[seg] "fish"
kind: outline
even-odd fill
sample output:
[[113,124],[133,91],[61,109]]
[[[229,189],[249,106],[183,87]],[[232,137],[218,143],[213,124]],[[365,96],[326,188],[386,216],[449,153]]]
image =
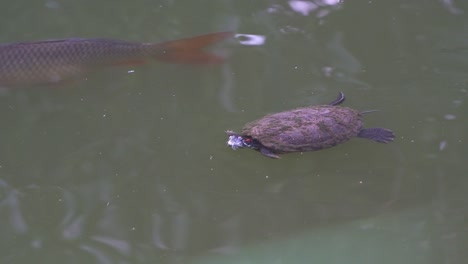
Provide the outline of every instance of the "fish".
[[218,32],[189,38],[157,43],[147,43],[99,38],[90,39],[82,38],[77,38],[0,44],[0,86],[7,86],[59,83],[87,73],[97,68],[118,65],[139,65],[154,60],[170,63],[191,64],[218,64],[224,62],[225,57],[208,52],[203,49],[234,35],[234,32]]

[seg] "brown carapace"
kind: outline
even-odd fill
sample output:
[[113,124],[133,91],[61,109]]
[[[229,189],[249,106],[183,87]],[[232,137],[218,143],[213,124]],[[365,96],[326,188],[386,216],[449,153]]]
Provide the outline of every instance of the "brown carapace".
[[195,64],[213,64],[222,63],[225,58],[221,56],[206,52],[204,49],[209,46],[234,35],[232,32],[220,32],[183,39],[159,43],[143,43],[106,39],[67,39],[5,44],[0,45],[0,85],[5,86],[51,83],[58,83],[100,67],[116,65],[127,65],[142,64],[152,60],[157,60],[172,63]]
[[339,106],[345,99],[344,94],[340,93],[338,97],[328,105],[323,105],[304,107],[278,113],[272,114],[246,124],[240,134],[230,131],[225,131],[229,136],[228,145],[234,149],[241,148],[251,148],[258,151],[264,155],[271,158],[279,158],[278,154],[298,152],[314,151],[329,148],[345,142],[355,137],[365,138],[382,143],[387,143],[393,141],[395,137],[394,133],[390,130],[378,127],[374,128],[362,128],[362,114],[367,113],[346,107]]

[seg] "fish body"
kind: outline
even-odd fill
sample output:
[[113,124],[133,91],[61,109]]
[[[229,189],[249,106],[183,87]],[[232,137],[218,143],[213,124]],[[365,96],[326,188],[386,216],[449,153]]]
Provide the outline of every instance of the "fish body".
[[208,46],[233,35],[231,32],[220,32],[184,39],[159,43],[144,43],[107,39],[72,39],[52,40],[6,44],[0,45],[0,85],[34,84],[43,83],[57,83],[85,73],[95,68],[116,65],[131,65],[144,63],[152,59],[175,63],[209,64],[222,62],[225,58],[202,51]]

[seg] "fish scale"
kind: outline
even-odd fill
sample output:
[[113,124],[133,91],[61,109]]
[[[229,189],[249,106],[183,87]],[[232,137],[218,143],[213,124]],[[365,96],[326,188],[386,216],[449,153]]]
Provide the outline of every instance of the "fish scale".
[[203,49],[233,35],[233,32],[219,32],[190,38],[159,43],[144,43],[105,39],[70,39],[15,43],[0,45],[0,84],[9,86],[48,83],[56,83],[95,70],[96,68],[114,65],[125,65],[140,64],[146,62],[150,59],[173,63],[202,64],[222,63],[226,58],[203,51]]

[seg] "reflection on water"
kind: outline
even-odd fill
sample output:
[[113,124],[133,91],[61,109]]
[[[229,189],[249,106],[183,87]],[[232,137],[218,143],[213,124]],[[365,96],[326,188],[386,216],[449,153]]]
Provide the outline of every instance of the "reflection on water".
[[[309,226],[328,224],[357,218],[386,209],[390,201],[368,202],[365,195],[358,195],[359,184],[352,186],[339,197],[322,197],[320,202],[306,194],[310,191],[301,186],[308,181],[303,178],[296,181],[285,180],[269,183],[257,195],[255,190],[238,184],[235,190],[221,192],[199,193],[195,190],[186,190],[184,195],[174,193],[178,183],[121,183],[120,189],[115,180],[97,180],[92,183],[75,184],[72,190],[58,187],[35,186],[14,190],[4,182],[2,191],[8,198],[2,208],[2,215],[9,216],[9,221],[3,224],[2,233],[14,240],[25,242],[16,244],[16,249],[4,256],[18,261],[27,256],[23,252],[47,252],[48,256],[43,256],[43,260],[66,259],[70,257],[83,261],[94,257],[98,263],[113,263],[119,259],[124,259],[141,254],[145,257],[149,254],[170,259],[175,259],[200,252],[210,252],[214,254],[230,255],[238,253],[242,244],[255,242],[259,239],[267,241],[288,235],[291,231]],[[352,201],[345,201],[346,197],[354,193]],[[290,227],[283,227],[283,223],[289,223]],[[322,186],[332,183],[322,182]]]
[[[0,97],[0,118],[3,122],[0,159],[0,263],[390,263],[462,263],[467,258],[466,193],[468,182],[463,164],[468,154],[465,140],[467,103],[465,40],[466,4],[449,1],[381,2],[291,1],[282,3],[271,1],[244,4],[238,1],[197,2],[164,1],[133,3],[118,0],[106,5],[109,14],[100,12],[93,0],[79,3],[47,1],[34,6],[22,1],[12,2],[0,10],[2,42],[76,35],[122,39],[174,39],[227,29],[247,33],[240,40],[264,45],[227,45],[231,58],[227,64],[211,67],[200,67],[156,64],[134,69],[111,69],[83,81],[59,87],[3,90]],[[347,93],[349,106],[358,109],[380,109],[378,113],[366,117],[366,126],[380,125],[394,129],[399,138],[391,145],[379,145],[360,139],[320,152],[289,154],[280,160],[265,159],[252,151],[234,152],[225,145],[225,128],[235,128],[264,114],[325,102],[339,91]],[[38,30],[31,31],[31,21],[37,22]]]

